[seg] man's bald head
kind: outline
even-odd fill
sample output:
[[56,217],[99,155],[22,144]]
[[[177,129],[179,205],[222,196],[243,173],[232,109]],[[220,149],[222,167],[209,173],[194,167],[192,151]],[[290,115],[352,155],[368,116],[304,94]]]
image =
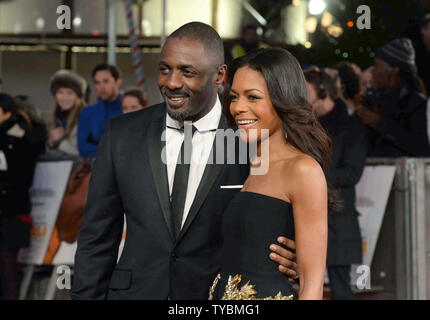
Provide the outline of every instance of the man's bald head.
[[216,30],[210,26],[206,24],[199,22],[191,22],[182,26],[168,36],[167,40],[172,38],[185,39],[192,41],[196,41],[200,42],[203,46],[205,51],[210,58],[211,56],[211,61],[217,66],[224,64],[224,48],[222,40]]

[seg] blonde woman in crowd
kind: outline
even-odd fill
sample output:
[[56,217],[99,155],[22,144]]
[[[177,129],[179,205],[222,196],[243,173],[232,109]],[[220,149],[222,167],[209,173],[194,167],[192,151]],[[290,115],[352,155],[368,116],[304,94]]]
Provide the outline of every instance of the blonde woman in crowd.
[[47,151],[55,153],[73,155],[79,155],[77,139],[77,127],[79,116],[84,106],[84,96],[87,85],[85,80],[77,74],[68,70],[59,70],[52,76],[50,86],[55,102],[48,125]]

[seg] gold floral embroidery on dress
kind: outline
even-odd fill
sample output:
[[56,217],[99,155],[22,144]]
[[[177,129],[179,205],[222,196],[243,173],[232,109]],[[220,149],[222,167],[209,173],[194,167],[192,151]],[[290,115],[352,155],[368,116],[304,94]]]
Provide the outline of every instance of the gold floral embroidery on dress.
[[[224,293],[224,294],[221,300],[293,300],[295,295],[283,296],[280,291],[275,297],[270,296],[263,298],[258,298],[254,296],[258,293],[254,288],[255,286],[250,284],[249,281],[238,290],[238,285],[241,281],[241,275],[235,275],[233,278],[230,274]],[[209,292],[209,300],[213,300],[213,294],[218,283],[222,275],[218,274],[214,280]]]

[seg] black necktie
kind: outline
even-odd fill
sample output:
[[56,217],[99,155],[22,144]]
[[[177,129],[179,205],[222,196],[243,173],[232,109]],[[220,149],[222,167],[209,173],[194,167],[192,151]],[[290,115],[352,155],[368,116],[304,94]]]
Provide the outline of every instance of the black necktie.
[[[184,123],[184,140],[181,147],[175,171],[171,201],[171,207],[172,219],[175,235],[176,239],[180,233],[182,222],[187,190],[189,172],[191,159],[192,147],[192,137],[197,129],[189,123]],[[192,126],[192,131],[188,126]]]

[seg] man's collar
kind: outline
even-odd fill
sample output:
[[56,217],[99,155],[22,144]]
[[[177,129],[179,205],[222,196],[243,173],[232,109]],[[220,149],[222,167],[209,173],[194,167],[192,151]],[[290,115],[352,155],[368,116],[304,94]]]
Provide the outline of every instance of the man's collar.
[[[199,132],[211,131],[217,129],[222,113],[222,109],[220,101],[218,95],[217,96],[215,104],[208,114],[203,117],[195,122],[193,124]],[[166,112],[166,126],[180,129],[179,121],[174,119]]]
[[114,99],[110,101],[100,99],[103,103],[108,105],[112,104],[121,103],[122,99],[122,95],[120,92],[117,97]]

